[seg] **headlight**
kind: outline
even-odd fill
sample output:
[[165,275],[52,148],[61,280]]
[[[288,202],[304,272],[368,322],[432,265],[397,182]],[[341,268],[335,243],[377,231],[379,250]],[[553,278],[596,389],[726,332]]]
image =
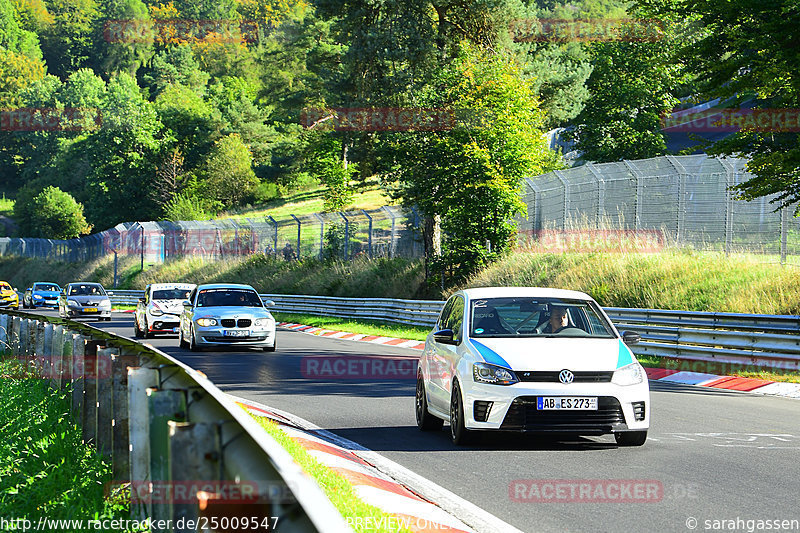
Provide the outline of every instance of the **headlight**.
[[254,320],[254,325],[257,326],[266,326],[270,325],[271,319],[269,318],[258,318]]
[[80,307],[80,303],[79,305],[78,302],[72,299],[68,299],[67,301],[67,305],[71,307]]
[[473,377],[474,381],[478,382],[502,385],[510,385],[519,381],[513,372],[505,368],[484,363],[473,363]]
[[150,314],[154,316],[160,316],[164,314],[163,311],[158,308],[154,306],[152,306],[149,310]]
[[612,383],[622,386],[627,386],[639,384],[643,382],[645,378],[645,373],[639,363],[636,362],[620,368],[615,371],[612,378]]
[[104,308],[111,308],[111,304],[110,300],[104,300],[100,302],[99,307]]
[[43,299],[43,297],[41,295],[35,294],[34,293],[33,298],[39,300]]
[[204,318],[197,319],[196,324],[202,327],[206,327],[215,326],[217,325],[217,321],[216,319],[207,317],[202,317]]

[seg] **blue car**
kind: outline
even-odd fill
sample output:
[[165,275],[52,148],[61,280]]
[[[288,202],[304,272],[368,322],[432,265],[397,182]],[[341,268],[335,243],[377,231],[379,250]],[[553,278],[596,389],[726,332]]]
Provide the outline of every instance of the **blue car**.
[[58,284],[50,282],[34,282],[30,288],[26,289],[23,298],[23,308],[52,307],[54,308],[58,306],[58,299],[61,289]]

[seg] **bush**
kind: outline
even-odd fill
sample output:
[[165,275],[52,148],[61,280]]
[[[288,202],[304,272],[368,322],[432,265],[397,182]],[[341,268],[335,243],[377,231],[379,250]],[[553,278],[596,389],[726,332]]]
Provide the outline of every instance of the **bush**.
[[187,192],[176,194],[165,206],[164,213],[166,220],[176,221],[205,220],[212,218],[212,213],[209,204],[202,199]]
[[25,236],[58,239],[70,239],[90,232],[91,228],[87,223],[83,213],[83,205],[79,203],[69,194],[56,187],[48,186],[34,196],[27,194],[21,196],[15,206],[15,214],[19,215],[20,231]]

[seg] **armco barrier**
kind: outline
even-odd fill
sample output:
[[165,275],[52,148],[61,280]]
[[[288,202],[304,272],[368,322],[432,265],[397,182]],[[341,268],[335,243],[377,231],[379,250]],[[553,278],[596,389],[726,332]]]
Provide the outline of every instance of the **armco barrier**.
[[[605,308],[606,312],[620,331],[629,330],[640,334],[643,340],[630,348],[638,355],[650,355],[731,364],[776,367],[788,370],[800,370],[800,316],[723,313],[624,308]],[[262,299],[275,301],[277,312],[295,313],[350,318],[374,319],[412,325],[434,327],[444,301],[337,297],[273,294],[261,294]],[[143,295],[143,291],[110,291],[112,303],[135,302]]]
[[[133,519],[171,519],[173,527],[152,529],[158,531],[189,531],[176,526],[179,519],[217,519],[219,523],[239,524],[244,529],[251,529],[255,519],[281,531],[352,531],[315,482],[305,475],[289,454],[244,411],[202,374],[155,348],[73,321],[3,310],[0,314],[0,342],[9,356],[27,364],[26,372],[50,381],[53,387],[70,391],[73,417],[81,425],[84,439],[113,462],[113,481],[131,494]],[[207,491],[198,495],[198,487]],[[251,526],[244,528],[245,518]]]

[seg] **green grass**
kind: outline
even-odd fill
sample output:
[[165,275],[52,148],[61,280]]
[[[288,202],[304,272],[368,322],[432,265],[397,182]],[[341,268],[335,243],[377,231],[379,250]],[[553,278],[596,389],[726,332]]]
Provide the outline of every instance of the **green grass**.
[[[298,216],[322,212],[324,205],[324,187],[319,187],[312,189],[293,193],[283,198],[275,200],[259,206],[220,215],[216,218],[230,218],[234,219],[255,218],[262,218],[269,216],[276,218],[288,218],[291,213]],[[392,201],[376,185],[372,185],[369,189],[356,193],[350,203],[344,210],[376,209],[385,205],[391,205]]]
[[7,198],[4,193],[0,199],[0,215],[9,217],[13,217],[13,209],[15,202],[15,200]]
[[355,333],[424,341],[431,328],[415,326],[407,326],[363,319],[346,319],[333,317],[283,313],[275,313],[276,320],[285,322],[296,323],[329,329],[333,329]]
[[0,516],[7,518],[26,518],[35,520],[42,516],[54,519],[117,519],[129,517],[129,508],[119,497],[112,499],[104,495],[106,485],[110,480],[111,466],[81,441],[81,431],[70,418],[70,401],[68,396],[49,387],[46,380],[29,377],[15,360],[2,360],[0,364],[0,436]]
[[[281,430],[277,423],[263,417],[252,417],[277,441],[282,445],[302,468],[308,474],[317,482],[335,507],[345,519],[350,518],[352,526],[355,531],[372,531],[388,533],[409,532],[406,528],[388,528],[389,524],[398,525],[398,521],[388,522],[394,515],[387,514],[378,508],[363,502],[354,491],[353,487],[345,477],[323,465],[314,458],[297,442]],[[372,519],[369,529],[359,528],[357,518],[368,518]]]

